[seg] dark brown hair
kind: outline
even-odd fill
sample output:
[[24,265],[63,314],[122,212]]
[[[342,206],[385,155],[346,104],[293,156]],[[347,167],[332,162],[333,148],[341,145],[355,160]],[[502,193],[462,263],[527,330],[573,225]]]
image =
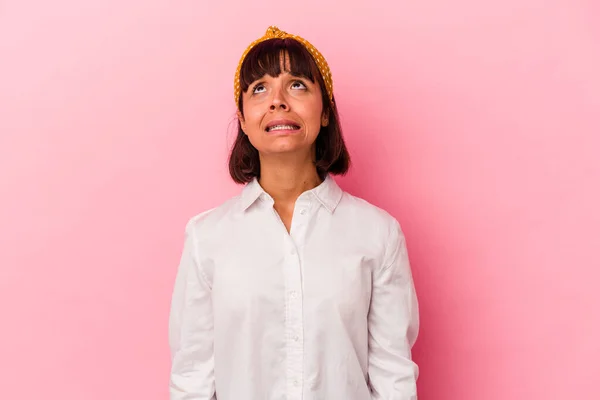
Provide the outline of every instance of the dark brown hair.
[[[316,148],[316,167],[319,175],[323,180],[327,173],[338,175],[344,175],[350,167],[350,156],[343,139],[338,113],[334,101],[330,101],[324,82],[315,62],[311,55],[301,43],[291,38],[284,39],[272,39],[264,41],[253,47],[246,57],[241,67],[240,76],[240,84],[242,93],[246,92],[252,83],[267,74],[276,78],[282,71],[280,59],[283,55],[287,54],[290,64],[290,74],[303,77],[319,84],[322,93],[323,111],[328,117],[328,125],[321,128],[315,142]],[[229,171],[232,178],[236,183],[242,184],[250,182],[254,177],[260,177],[260,164],[258,151],[250,142],[247,136],[243,131],[238,119],[238,132],[229,157]],[[243,102],[241,94],[238,103],[238,109],[243,112]]]

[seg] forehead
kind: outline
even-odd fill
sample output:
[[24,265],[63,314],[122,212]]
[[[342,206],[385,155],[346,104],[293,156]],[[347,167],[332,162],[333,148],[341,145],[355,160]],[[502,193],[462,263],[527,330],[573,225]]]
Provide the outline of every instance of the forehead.
[[283,73],[288,73],[294,76],[299,76],[307,78],[314,83],[318,73],[317,66],[309,52],[305,49],[303,45],[296,41],[288,38],[289,39],[273,39],[260,43],[251,50],[246,57],[242,65],[240,72],[240,85],[243,91],[246,91],[251,83],[268,75],[276,77]]
[[269,77],[275,78],[288,76],[293,77],[304,77],[304,75],[293,70],[288,53],[283,53],[280,55],[279,68],[279,74],[272,75],[267,71],[263,76],[258,78],[259,79]]

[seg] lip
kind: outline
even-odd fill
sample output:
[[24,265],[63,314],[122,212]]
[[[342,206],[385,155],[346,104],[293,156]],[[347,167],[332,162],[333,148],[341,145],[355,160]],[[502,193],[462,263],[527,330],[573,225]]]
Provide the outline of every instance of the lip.
[[[280,119],[271,121],[266,125],[265,130],[267,133],[272,134],[293,133],[297,132],[301,129],[301,125],[295,121],[291,120],[283,119]],[[284,130],[278,130],[274,132],[270,132],[266,129],[278,125],[292,125],[300,127],[300,129]]]

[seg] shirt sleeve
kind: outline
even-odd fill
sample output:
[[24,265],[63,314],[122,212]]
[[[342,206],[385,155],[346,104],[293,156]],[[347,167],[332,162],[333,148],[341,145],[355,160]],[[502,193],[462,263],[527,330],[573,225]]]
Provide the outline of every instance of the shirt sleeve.
[[368,368],[369,383],[373,400],[417,400],[416,383],[419,371],[418,366],[412,361],[411,350],[416,340],[419,326],[418,304],[409,262],[405,239],[398,222],[394,220],[381,269],[374,274],[371,302],[368,319],[369,339]]
[[213,349],[213,316],[212,311],[211,288],[201,271],[199,267],[192,220],[186,225],[184,246],[173,290],[169,320],[169,343],[171,351],[170,400],[215,400],[214,364]]

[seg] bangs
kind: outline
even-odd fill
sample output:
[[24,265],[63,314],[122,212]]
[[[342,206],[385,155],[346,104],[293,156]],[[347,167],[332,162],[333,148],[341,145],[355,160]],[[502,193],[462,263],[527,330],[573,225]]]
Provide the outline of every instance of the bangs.
[[[314,83],[319,71],[316,64],[308,50],[299,42],[290,38],[284,39],[271,39],[260,43],[253,48],[247,55],[242,65],[240,72],[240,87],[242,92],[246,92],[251,84],[257,80],[268,74],[273,77],[277,77],[283,72],[287,72],[294,76],[303,77]],[[282,65],[281,58],[288,54],[290,70],[282,70]]]

